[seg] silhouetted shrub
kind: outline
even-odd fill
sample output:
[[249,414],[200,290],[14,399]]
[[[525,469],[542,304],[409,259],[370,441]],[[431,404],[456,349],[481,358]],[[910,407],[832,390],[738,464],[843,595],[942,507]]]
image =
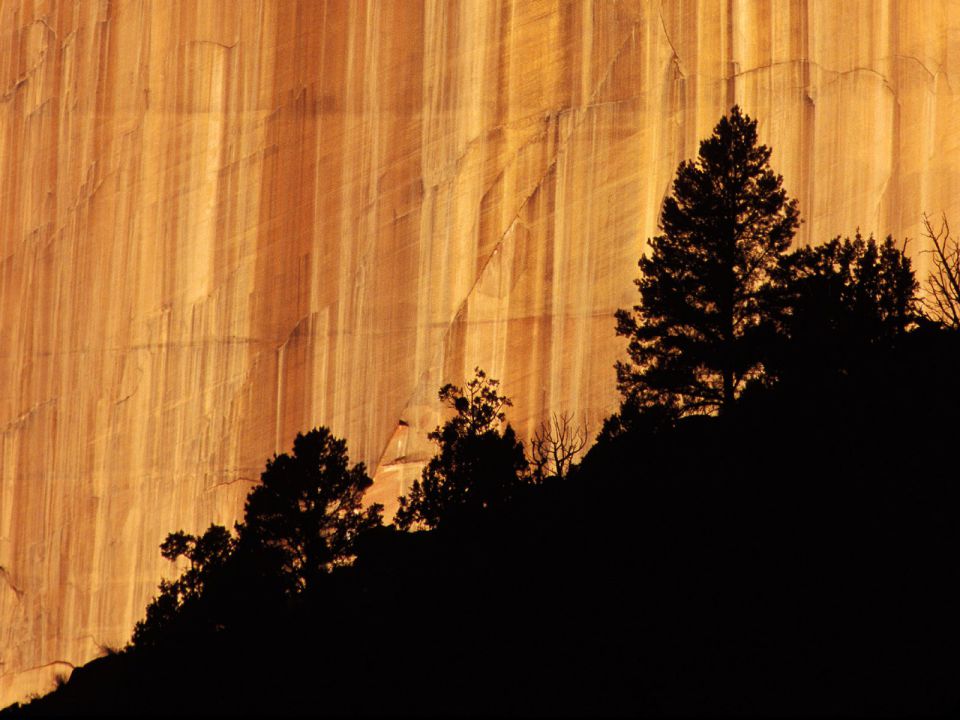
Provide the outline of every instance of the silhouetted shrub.
[[236,546],[236,541],[227,529],[218,525],[211,525],[205,533],[199,537],[179,531],[169,534],[160,547],[162,556],[172,562],[184,556],[191,564],[175,581],[162,580],[159,587],[160,593],[147,607],[145,620],[138,622],[134,630],[132,642],[137,646],[155,645],[173,632],[173,627],[186,613],[197,609],[201,598],[211,582],[226,566]]
[[455,518],[462,518],[487,508],[500,506],[510,501],[519,488],[527,482],[526,473],[528,466],[522,445],[509,425],[501,434],[499,427],[505,417],[503,409],[513,403],[499,393],[499,381],[487,377],[484,371],[477,368],[473,379],[464,387],[447,384],[439,392],[440,399],[456,412],[443,426],[436,429],[428,435],[439,447],[439,453],[428,462],[420,480],[415,481],[408,495],[400,498],[400,506],[394,519],[399,528],[408,529],[417,524],[430,528]]
[[837,238],[823,245],[800,248],[781,258],[768,291],[772,308],[766,328],[768,345],[764,360],[765,368],[771,379],[797,373],[816,374],[826,369],[832,372],[851,372],[866,352],[885,352],[918,321],[916,293],[918,287],[909,259],[890,237],[879,245],[872,237],[865,241],[858,232],[853,240]]

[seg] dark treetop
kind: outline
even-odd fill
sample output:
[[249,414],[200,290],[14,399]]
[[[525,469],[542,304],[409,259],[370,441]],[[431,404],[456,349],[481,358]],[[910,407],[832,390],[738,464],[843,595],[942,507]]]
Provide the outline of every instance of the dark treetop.
[[617,312],[617,333],[628,338],[630,361],[616,365],[620,392],[643,405],[668,404],[681,414],[697,414],[729,407],[760,361],[751,335],[767,311],[764,288],[770,271],[789,246],[799,222],[796,201],[788,199],[780,178],[768,166],[771,149],[757,143],[756,122],[735,107],[716,126],[711,137],[701,142],[698,158],[680,163],[670,196],[664,202],[660,223],[662,234],[649,240],[650,253],[639,260],[642,276],[636,281],[642,297],[639,306]]

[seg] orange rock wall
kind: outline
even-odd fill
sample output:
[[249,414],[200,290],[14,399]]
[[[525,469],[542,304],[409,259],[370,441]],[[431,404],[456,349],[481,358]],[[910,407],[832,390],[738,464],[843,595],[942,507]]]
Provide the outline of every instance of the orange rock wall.
[[51,687],[54,676],[127,639],[165,568],[156,547],[168,531],[232,522],[269,454],[288,449],[296,432],[322,423],[348,438],[352,456],[377,471],[376,498],[391,504],[432,451],[424,436],[439,420],[436,389],[481,365],[516,402],[510,417],[524,437],[551,411],[574,413],[594,430],[616,403],[612,365],[624,348],[613,332],[613,310],[634,303],[636,263],[676,168],[734,101],[760,120],[760,132],[805,218],[798,240],[813,243],[856,230],[917,238],[921,212],[960,214],[960,3],[904,0],[655,0],[572,2],[236,0],[0,0],[0,705]]

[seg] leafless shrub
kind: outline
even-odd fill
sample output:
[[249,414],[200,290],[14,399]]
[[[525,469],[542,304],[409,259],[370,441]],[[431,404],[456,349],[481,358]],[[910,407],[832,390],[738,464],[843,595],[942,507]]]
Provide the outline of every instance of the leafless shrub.
[[940,229],[935,229],[928,216],[924,214],[922,220],[924,229],[923,234],[933,245],[933,249],[923,251],[932,255],[933,266],[926,281],[925,288],[926,292],[921,301],[925,313],[930,319],[955,329],[960,329],[960,241],[952,237],[946,214],[941,214]]
[[559,415],[553,413],[549,422],[542,422],[530,441],[531,455],[530,463],[535,481],[539,482],[548,477],[563,478],[568,474],[575,458],[586,447],[587,435],[586,425],[574,424],[572,417],[566,413]]

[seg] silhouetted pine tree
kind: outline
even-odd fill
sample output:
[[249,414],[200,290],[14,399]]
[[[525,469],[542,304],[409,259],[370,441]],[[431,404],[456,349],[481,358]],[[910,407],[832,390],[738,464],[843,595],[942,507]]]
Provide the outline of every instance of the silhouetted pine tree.
[[697,159],[680,163],[671,194],[664,202],[660,223],[662,234],[649,240],[651,253],[638,261],[643,275],[637,281],[642,301],[631,310],[617,311],[617,333],[629,338],[630,361],[617,363],[618,386],[624,397],[644,405],[669,405],[682,415],[727,409],[747,379],[758,369],[760,353],[751,335],[767,311],[763,288],[779,256],[788,248],[799,221],[796,201],[788,199],[780,178],[769,167],[770,148],[757,144],[756,122],[735,107],[716,126],[711,137],[701,142]]

